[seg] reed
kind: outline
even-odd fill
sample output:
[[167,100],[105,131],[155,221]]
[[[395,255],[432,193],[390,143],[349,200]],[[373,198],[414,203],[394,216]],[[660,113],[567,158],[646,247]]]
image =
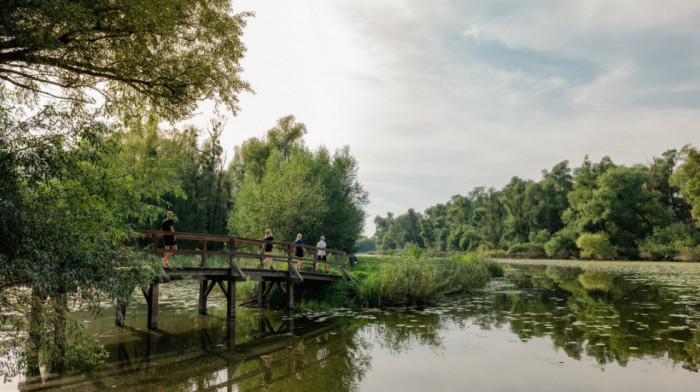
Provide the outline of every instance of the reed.
[[483,286],[488,283],[492,274],[489,268],[489,263],[479,254],[467,254],[448,258],[432,259],[422,258],[416,259],[394,258],[385,259],[378,271],[359,281],[357,291],[361,305],[375,307],[405,305],[424,305],[430,303],[440,296],[464,293]]

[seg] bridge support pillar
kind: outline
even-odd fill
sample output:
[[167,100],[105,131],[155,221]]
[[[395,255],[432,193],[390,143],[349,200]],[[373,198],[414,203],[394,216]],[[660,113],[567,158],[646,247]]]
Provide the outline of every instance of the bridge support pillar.
[[149,288],[146,297],[148,305],[148,316],[147,325],[148,329],[154,330],[158,329],[158,301],[159,283],[155,282]]
[[236,307],[235,303],[236,299],[236,281],[233,279],[228,279],[228,289],[226,294],[227,300],[227,317],[230,319],[235,318],[235,313]]
[[207,315],[207,299],[208,295],[207,291],[208,287],[208,280],[204,279],[200,281],[199,296],[199,306],[198,313],[201,315]]
[[257,303],[258,307],[262,307],[264,304],[264,299],[265,285],[266,287],[265,281],[261,280],[259,283],[258,290],[258,296]]
[[289,310],[294,308],[294,283],[288,283],[287,286],[288,306]]

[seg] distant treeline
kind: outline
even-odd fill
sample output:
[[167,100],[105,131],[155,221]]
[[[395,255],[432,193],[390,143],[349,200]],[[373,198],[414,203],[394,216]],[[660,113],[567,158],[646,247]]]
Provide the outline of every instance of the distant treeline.
[[697,224],[700,217],[700,152],[689,145],[679,150],[668,150],[648,163],[630,166],[617,165],[607,156],[597,163],[591,162],[587,155],[579,167],[571,169],[567,160],[557,164],[549,171],[543,169],[541,181],[525,180],[514,176],[503,189],[476,187],[465,196],[455,195],[448,202],[430,207],[422,214],[411,209],[398,217],[390,213],[375,218],[376,230],[374,237],[357,242],[359,250],[388,252],[416,245],[435,252],[452,251],[486,251],[495,256],[621,259],[637,259],[700,261],[700,234]]

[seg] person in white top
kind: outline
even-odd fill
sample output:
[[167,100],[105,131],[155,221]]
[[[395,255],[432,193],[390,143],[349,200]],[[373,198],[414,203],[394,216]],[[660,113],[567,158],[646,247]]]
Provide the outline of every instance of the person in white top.
[[320,261],[324,261],[325,269],[326,274],[330,273],[329,272],[326,255],[326,251],[325,250],[326,246],[325,237],[321,236],[319,241],[316,245],[317,248],[319,248],[317,254],[317,260],[314,265],[314,272],[318,272],[318,265]]

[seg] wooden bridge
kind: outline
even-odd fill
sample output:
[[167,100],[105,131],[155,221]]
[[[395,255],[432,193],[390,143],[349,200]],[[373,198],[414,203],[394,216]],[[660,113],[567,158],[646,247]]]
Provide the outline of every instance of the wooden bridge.
[[[189,277],[200,280],[199,295],[199,314],[207,315],[207,298],[216,285],[221,289],[227,301],[227,318],[234,318],[236,302],[236,283],[248,280],[259,281],[257,300],[258,306],[263,306],[270,291],[276,284],[287,296],[287,306],[291,309],[294,305],[294,286],[306,283],[329,284],[341,278],[352,280],[346,269],[346,252],[325,248],[328,262],[319,261],[319,270],[322,264],[327,264],[332,268],[339,268],[339,275],[313,272],[303,270],[304,265],[313,267],[316,262],[317,247],[309,245],[300,245],[282,242],[258,240],[221,235],[178,232],[174,233],[157,230],[144,230],[136,232],[152,240],[150,251],[159,261],[165,254],[200,256],[198,265],[191,267],[164,267],[161,278],[154,281],[148,289],[142,290],[147,302],[148,310],[147,324],[149,329],[158,329],[159,284]],[[175,235],[177,240],[199,241],[201,245],[197,250],[175,250],[159,247],[159,239],[168,235]],[[119,325],[124,325],[126,309],[123,305],[115,321]],[[272,254],[264,254],[259,251],[266,243],[275,246]],[[216,257],[224,260],[223,265],[209,266],[207,260]],[[294,248],[298,246],[303,246],[305,257],[294,256]],[[263,261],[270,259],[275,269],[263,269]],[[208,250],[210,243],[221,243],[220,250]],[[302,267],[298,271],[295,265],[302,261]],[[249,260],[253,261],[252,266],[246,265]]]

